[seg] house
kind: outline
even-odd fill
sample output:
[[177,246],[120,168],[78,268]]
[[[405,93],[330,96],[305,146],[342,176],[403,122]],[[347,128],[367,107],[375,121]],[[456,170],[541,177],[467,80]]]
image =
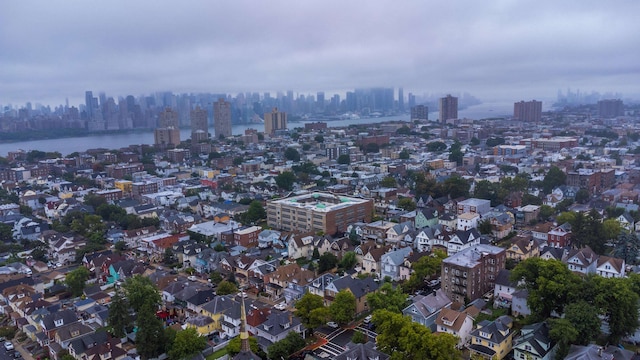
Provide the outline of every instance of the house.
[[581,249],[571,249],[562,260],[568,267],[571,271],[580,273],[585,274],[595,273],[597,265],[598,256],[590,247],[586,246]]
[[218,330],[215,322],[211,317],[203,315],[197,315],[197,316],[186,318],[186,328],[191,328],[195,329],[200,336],[207,336]]
[[494,291],[494,307],[499,307],[510,308],[512,301],[512,295],[517,289],[517,283],[510,281],[511,270],[502,269],[498,273],[495,280]]
[[307,285],[312,282],[316,275],[310,270],[302,268],[296,263],[291,263],[291,264],[279,266],[279,267],[269,274],[265,276],[265,291],[273,299],[277,299],[284,295],[287,302],[296,300],[304,294]]
[[200,314],[208,317],[212,319],[212,328],[216,330],[221,330],[222,328],[221,324],[224,312],[231,308],[233,305],[233,301],[230,296],[215,296],[211,301],[202,305],[200,309]]
[[313,233],[308,232],[301,234],[291,234],[288,240],[287,245],[287,249],[288,255],[290,259],[308,258],[312,255],[313,251],[314,241],[314,237]]
[[442,332],[451,334],[455,336],[459,339],[458,348],[461,348],[469,342],[470,334],[473,329],[473,317],[464,311],[458,311],[448,308],[442,308],[439,313],[435,321],[437,332]]
[[382,279],[390,278],[393,281],[406,280],[406,278],[400,278],[400,268],[403,264],[405,259],[412,254],[413,249],[409,247],[405,247],[396,250],[390,251],[382,255],[380,263],[381,264],[379,277]]
[[511,302],[511,310],[513,316],[527,316],[531,314],[531,310],[528,305],[528,290],[524,289],[518,290],[511,294],[512,297]]
[[491,234],[494,239],[500,239],[505,237],[510,234],[513,230],[513,225],[515,221],[512,214],[508,212],[498,212],[492,211],[485,215],[483,219],[488,219],[491,225]]
[[539,240],[546,242],[548,241],[548,233],[552,230],[554,226],[552,222],[543,222],[545,223],[540,223],[535,225],[531,230],[531,233],[534,239]]
[[503,315],[493,321],[485,320],[477,324],[476,329],[471,332],[471,345],[468,346],[471,356],[477,356],[484,359],[491,359],[500,360],[506,357],[512,349],[512,343],[514,332],[511,331],[513,320],[508,315]]
[[599,255],[596,266],[595,273],[600,276],[610,278],[612,277],[619,278],[625,277],[625,271],[626,265],[624,259],[616,258],[603,255]]
[[40,324],[45,336],[50,340],[53,340],[55,336],[58,329],[63,327],[72,323],[78,322],[78,318],[74,310],[66,309],[49,314],[45,316],[41,319]]
[[331,242],[330,246],[328,251],[335,255],[340,261],[346,253],[355,250],[355,246],[352,244],[351,240],[347,237],[341,237],[343,238],[336,239]]
[[274,343],[283,339],[292,331],[299,333],[302,331],[302,326],[299,318],[293,316],[293,314],[289,311],[272,311],[267,317],[266,321],[255,327],[256,335],[272,343]]
[[280,239],[281,234],[279,231],[271,230],[262,230],[258,235],[258,247],[262,249],[271,247],[274,242]]
[[622,349],[615,345],[610,345],[604,348],[597,344],[590,344],[586,346],[571,345],[568,355],[563,359],[568,360],[630,360],[635,358],[633,352],[628,350]]
[[472,228],[465,230],[457,230],[449,239],[447,243],[447,255],[451,256],[461,251],[480,244],[480,234],[476,228]]
[[[369,247],[367,252],[363,254],[362,259],[362,271],[365,273],[379,274],[380,272],[382,256],[391,248],[387,246],[385,247]],[[358,254],[358,249],[356,249],[356,254]]]
[[403,310],[403,315],[410,316],[413,321],[429,328],[433,331],[436,331],[436,327],[435,322],[439,312],[443,308],[450,308],[452,303],[451,301],[441,289],[439,289],[426,296],[418,295],[411,299],[412,303]]
[[547,360],[551,360],[555,358],[556,346],[555,342],[550,339],[549,334],[549,325],[545,322],[543,322],[524,326],[521,330],[520,336],[514,340],[513,350],[515,359]]
[[477,228],[480,220],[480,215],[476,213],[464,213],[459,215],[457,221],[457,227],[456,225],[457,230],[461,230],[464,231]]
[[378,351],[375,343],[371,341],[364,344],[355,344],[347,349],[343,352],[335,357],[333,358],[336,360],[389,360],[390,356],[379,351]]
[[438,219],[439,213],[437,208],[431,207],[422,207],[424,208],[419,208],[415,210],[416,214],[414,222],[415,229],[421,229],[425,227],[432,227],[438,225]]
[[553,247],[549,246],[545,246],[541,251],[540,254],[540,258],[544,259],[545,260],[551,260],[551,259],[555,260],[562,261],[563,258],[566,250],[561,248]]
[[385,242],[391,244],[397,244],[405,240],[405,236],[413,230],[413,224],[410,222],[403,222],[405,223],[396,224],[388,229],[386,232]]
[[519,262],[530,258],[539,256],[539,248],[536,244],[536,242],[532,236],[527,237],[517,236],[512,239],[510,247],[506,250],[507,259],[511,259]]
[[312,294],[320,296],[324,299],[325,293],[325,289],[328,285],[340,277],[336,275],[331,273],[326,273],[316,278],[307,286],[307,290]]
[[113,338],[105,331],[98,331],[82,336],[71,341],[69,344],[68,350],[70,355],[77,359],[102,359],[119,360],[125,358],[126,352],[121,346],[120,339]]
[[635,221],[633,217],[630,213],[626,212],[615,218],[619,222],[621,227],[627,231],[630,232],[635,229]]
[[554,247],[563,248],[570,245],[571,226],[568,222],[563,224],[555,227],[548,232],[548,237],[547,241],[548,245]]
[[356,299],[356,315],[369,310],[368,305],[365,297],[370,293],[377,291],[380,284],[371,277],[366,277],[362,279],[357,278],[353,278],[349,276],[345,276],[335,280],[325,287],[325,294],[324,298],[326,303],[329,304],[332,302],[339,291],[346,290],[352,293]]

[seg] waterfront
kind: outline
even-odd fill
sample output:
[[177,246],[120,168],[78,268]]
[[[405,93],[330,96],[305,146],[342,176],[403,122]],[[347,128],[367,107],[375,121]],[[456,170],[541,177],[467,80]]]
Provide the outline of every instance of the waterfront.
[[[24,151],[37,150],[49,152],[58,151],[64,156],[76,152],[80,152],[90,149],[98,148],[117,149],[137,144],[153,144],[154,140],[153,129],[100,135],[102,134],[79,137],[25,141],[18,142],[0,143],[0,156],[6,156],[9,151],[24,150]],[[503,116],[512,112],[513,104],[501,103],[488,103],[474,106],[459,111],[459,117],[465,117],[475,119]],[[364,124],[385,122],[394,120],[409,121],[409,115],[396,116],[328,121],[328,127],[341,127],[356,124]],[[246,129],[251,128],[263,131],[263,124],[244,124],[232,126],[233,135],[243,134]],[[289,124],[289,128],[303,127],[305,123],[315,122],[311,120],[292,123]],[[191,134],[189,129],[181,129],[181,139],[189,139]],[[429,112],[429,119],[436,120],[439,112]],[[208,130],[213,134],[213,126]]]

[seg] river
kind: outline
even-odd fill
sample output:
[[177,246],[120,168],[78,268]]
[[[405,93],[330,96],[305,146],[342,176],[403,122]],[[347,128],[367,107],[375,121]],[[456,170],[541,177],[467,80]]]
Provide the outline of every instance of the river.
[[[53,139],[0,143],[0,156],[6,156],[9,151],[24,150],[24,151],[37,150],[49,152],[58,151],[64,156],[75,152],[82,152],[88,149],[98,148],[117,149],[136,144],[153,144],[154,140],[153,130],[145,130],[143,131],[134,131],[127,133],[122,133]],[[469,107],[459,111],[459,117],[478,119],[493,117],[501,117],[513,112],[513,103],[487,103]],[[377,123],[395,120],[409,121],[409,115],[328,121],[328,127],[339,127],[357,124]],[[263,131],[263,124],[245,124],[232,126],[232,133],[236,135],[243,134],[246,129],[251,128]],[[289,124],[289,128],[303,127],[305,123],[314,121],[302,121]],[[181,139],[188,139],[190,135],[190,129],[181,129]],[[429,112],[429,119],[436,120],[439,112]],[[213,133],[212,126],[209,133]]]

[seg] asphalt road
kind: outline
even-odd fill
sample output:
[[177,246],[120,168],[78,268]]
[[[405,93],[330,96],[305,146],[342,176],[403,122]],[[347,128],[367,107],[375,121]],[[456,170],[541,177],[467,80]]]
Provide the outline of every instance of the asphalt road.
[[4,345],[4,340],[0,345],[0,360],[5,360],[14,359],[12,356],[16,350],[16,349],[8,351],[7,351],[3,345]]

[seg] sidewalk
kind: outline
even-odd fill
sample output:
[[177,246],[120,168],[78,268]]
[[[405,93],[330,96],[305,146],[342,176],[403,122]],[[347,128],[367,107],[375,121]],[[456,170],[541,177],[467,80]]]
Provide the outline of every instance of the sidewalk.
[[31,353],[24,349],[22,343],[18,343],[14,341],[14,345],[15,349],[19,351],[24,359],[27,360],[35,360]]

